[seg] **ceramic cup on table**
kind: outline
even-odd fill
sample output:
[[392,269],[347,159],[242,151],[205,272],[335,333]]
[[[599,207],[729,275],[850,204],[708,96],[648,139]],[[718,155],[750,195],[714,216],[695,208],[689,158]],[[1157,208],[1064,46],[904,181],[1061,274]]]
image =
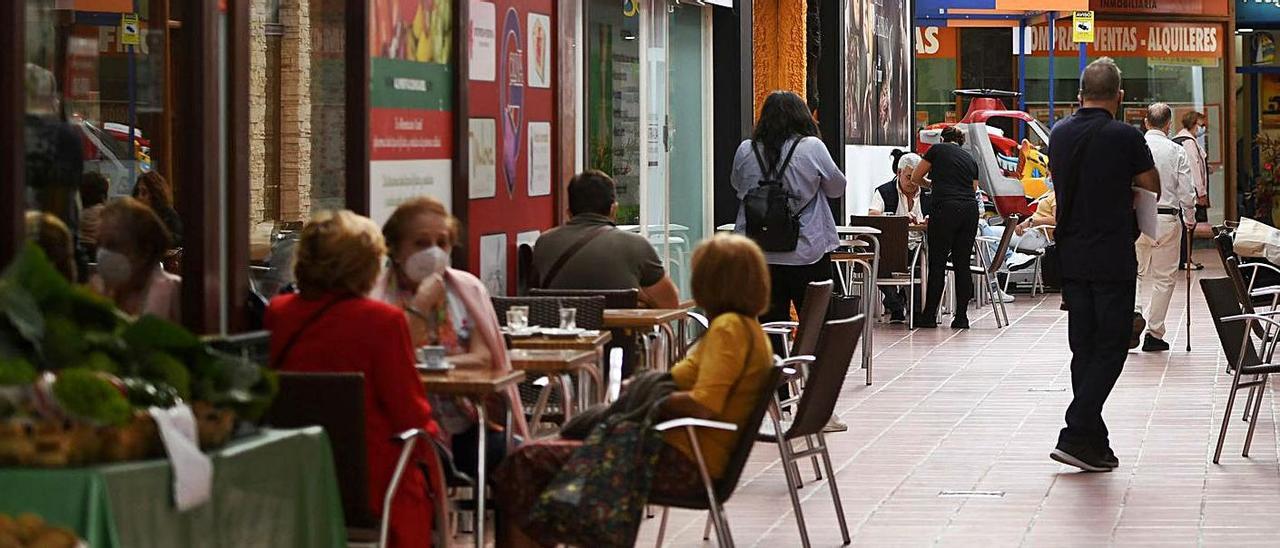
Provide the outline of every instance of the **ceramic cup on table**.
[[419,363],[428,368],[443,368],[448,366],[445,360],[446,352],[444,346],[424,346],[417,350]]

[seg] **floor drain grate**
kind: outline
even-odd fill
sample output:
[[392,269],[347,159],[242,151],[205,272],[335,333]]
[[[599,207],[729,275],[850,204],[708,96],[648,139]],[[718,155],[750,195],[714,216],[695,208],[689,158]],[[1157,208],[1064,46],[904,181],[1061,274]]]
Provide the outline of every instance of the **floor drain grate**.
[[944,490],[939,492],[938,497],[941,498],[986,498],[990,499],[1001,498],[1005,495],[1005,491],[981,490]]
[[1042,387],[1040,388],[1029,388],[1028,391],[1031,392],[1063,392],[1067,391],[1067,387]]

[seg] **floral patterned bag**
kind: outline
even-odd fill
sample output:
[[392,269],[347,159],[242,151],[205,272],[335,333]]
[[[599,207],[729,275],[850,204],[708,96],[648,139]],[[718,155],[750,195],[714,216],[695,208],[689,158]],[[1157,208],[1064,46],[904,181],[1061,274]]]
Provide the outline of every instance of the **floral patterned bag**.
[[538,540],[584,546],[629,547],[634,545],[654,474],[654,468],[663,444],[662,434],[651,428],[652,419],[660,404],[654,404],[642,421],[619,415],[600,422],[539,497],[530,514],[529,520],[556,537]]

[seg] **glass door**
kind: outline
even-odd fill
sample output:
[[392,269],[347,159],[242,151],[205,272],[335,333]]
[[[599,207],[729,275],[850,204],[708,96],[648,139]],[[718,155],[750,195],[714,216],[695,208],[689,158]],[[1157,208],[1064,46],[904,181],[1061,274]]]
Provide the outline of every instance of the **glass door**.
[[617,220],[619,228],[643,234],[655,248],[684,298],[690,297],[689,264],[692,248],[710,232],[709,221],[711,166],[709,162],[710,132],[710,8],[676,3],[665,0],[628,0],[620,4],[606,0],[588,0],[586,19],[586,167],[610,174],[617,185],[619,206]]
[[667,113],[665,126],[666,160],[666,259],[673,279],[677,283],[684,298],[690,298],[689,271],[692,248],[701,240],[710,235],[710,194],[713,175],[710,148],[712,141],[711,123],[710,32],[710,8],[676,3],[668,13]]

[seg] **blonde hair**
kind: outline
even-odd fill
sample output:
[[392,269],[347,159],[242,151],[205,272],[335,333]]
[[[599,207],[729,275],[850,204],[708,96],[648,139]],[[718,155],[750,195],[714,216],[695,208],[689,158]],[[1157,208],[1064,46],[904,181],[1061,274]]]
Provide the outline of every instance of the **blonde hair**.
[[303,228],[296,251],[294,270],[298,286],[304,297],[311,298],[331,292],[365,295],[372,289],[380,270],[381,259],[387,249],[382,235],[373,221],[347,210],[325,210],[316,214]]
[[695,250],[692,257],[692,291],[695,301],[713,317],[728,312],[734,312],[750,317],[756,317],[765,312],[769,306],[770,292],[770,276],[763,252],[754,241],[739,235],[719,234],[700,244]]

